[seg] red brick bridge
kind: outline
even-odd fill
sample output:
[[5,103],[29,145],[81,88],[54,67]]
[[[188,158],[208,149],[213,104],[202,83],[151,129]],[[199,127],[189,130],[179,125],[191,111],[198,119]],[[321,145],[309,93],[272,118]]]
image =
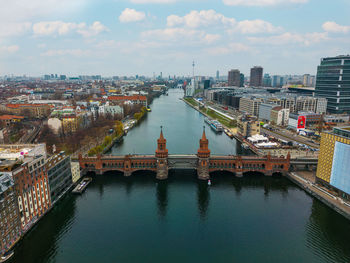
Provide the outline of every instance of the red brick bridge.
[[270,176],[276,173],[285,174],[290,169],[290,154],[286,157],[273,157],[269,155],[263,157],[247,156],[236,156],[232,155],[222,156],[211,156],[208,146],[209,143],[204,130],[200,142],[200,146],[196,155],[169,155],[166,146],[166,141],[161,130],[159,139],[157,141],[157,147],[155,155],[137,155],[115,156],[99,155],[96,157],[83,157],[79,154],[79,161],[83,174],[87,172],[94,172],[98,175],[108,171],[118,171],[123,172],[125,176],[130,176],[133,172],[140,171],[152,171],[156,173],[156,178],[161,180],[168,178],[168,169],[193,169],[197,170],[198,178],[205,180],[210,179],[210,172],[223,171],[233,172],[237,177],[241,177],[245,172],[259,172],[264,174]]

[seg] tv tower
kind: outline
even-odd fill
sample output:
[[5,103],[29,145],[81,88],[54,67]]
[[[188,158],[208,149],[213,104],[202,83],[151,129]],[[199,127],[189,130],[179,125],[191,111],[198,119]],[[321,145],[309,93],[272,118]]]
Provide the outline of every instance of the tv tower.
[[194,73],[195,63],[194,60],[192,64],[193,70],[193,80],[194,78]]

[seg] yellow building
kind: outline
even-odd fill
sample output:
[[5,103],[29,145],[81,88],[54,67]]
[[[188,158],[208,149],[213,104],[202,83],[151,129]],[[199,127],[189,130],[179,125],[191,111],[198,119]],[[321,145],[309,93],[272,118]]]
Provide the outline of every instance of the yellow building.
[[75,133],[77,131],[78,127],[78,120],[77,116],[64,116],[62,119],[62,126],[64,133]]
[[244,137],[250,137],[257,134],[260,134],[260,122],[257,118],[252,116],[252,117],[245,116],[243,117],[238,119],[237,124],[239,134],[240,134]]
[[321,144],[319,157],[316,177],[318,182],[336,191],[345,198],[350,198],[350,151],[350,127],[346,127],[340,128],[336,127],[332,132],[325,132],[321,134]]

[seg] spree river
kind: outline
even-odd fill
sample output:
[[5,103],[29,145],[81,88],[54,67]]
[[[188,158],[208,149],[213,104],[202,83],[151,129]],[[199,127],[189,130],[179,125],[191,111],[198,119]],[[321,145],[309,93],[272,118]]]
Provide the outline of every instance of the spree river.
[[[269,262],[339,262],[350,263],[350,222],[309,195],[283,177],[267,177],[251,174],[241,178],[236,178],[230,174],[222,173],[212,174],[212,183],[210,187],[204,182],[197,181],[194,171],[170,171],[169,180],[158,182],[152,173],[139,172],[126,179],[121,173],[107,173],[101,176],[95,176],[86,191],[80,196],[68,195],[47,215],[38,224],[16,247],[14,258],[9,262],[26,263],[115,262],[119,263],[150,262],[209,262]],[[203,124],[203,116],[178,99],[184,94],[178,90],[169,90],[169,96],[163,96],[155,100],[152,106],[152,111],[142,123],[129,132],[122,143],[112,149],[112,154],[145,153],[154,153],[156,146],[156,140],[159,135],[159,126],[163,125],[169,153],[196,153]],[[207,129],[210,150],[215,154],[241,154],[240,146],[224,134],[218,135]]]

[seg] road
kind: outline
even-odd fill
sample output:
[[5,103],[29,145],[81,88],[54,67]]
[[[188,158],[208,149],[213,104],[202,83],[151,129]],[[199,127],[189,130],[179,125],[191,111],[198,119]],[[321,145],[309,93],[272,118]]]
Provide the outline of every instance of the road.
[[298,135],[296,135],[286,130],[272,131],[265,128],[261,127],[261,132],[274,137],[280,139],[287,141],[292,141],[307,145],[313,148],[318,149],[320,148],[319,144],[314,143],[310,141],[310,139],[305,138]]

